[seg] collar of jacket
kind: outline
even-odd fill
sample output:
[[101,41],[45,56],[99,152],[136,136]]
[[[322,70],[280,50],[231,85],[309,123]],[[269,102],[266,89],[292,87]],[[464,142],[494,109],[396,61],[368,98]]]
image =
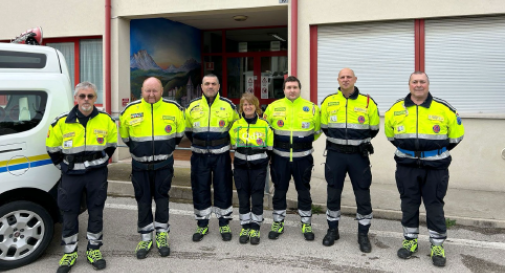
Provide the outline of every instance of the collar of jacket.
[[302,97],[300,96],[297,98],[292,102],[286,97],[284,99],[286,104],[287,103],[289,105],[295,105],[303,101]]
[[[256,124],[258,119],[258,116],[256,112],[255,115],[253,118],[249,119],[245,117],[244,113],[242,113],[242,117],[246,123],[251,124]],[[250,121],[252,122],[247,122]]]
[[[349,97],[349,99],[353,99],[353,100],[357,99],[360,93],[359,94],[359,89],[355,86],[354,85],[354,90],[352,94]],[[346,97],[342,94],[344,93],[342,92],[340,87],[338,89],[342,95],[342,96]]]
[[[76,123],[77,121],[77,117],[78,105],[75,105],[69,113],[65,121],[65,123]],[[99,112],[95,106],[93,106],[93,109],[89,117],[90,119],[98,115]]]
[[[209,103],[206,96],[203,93],[202,95],[202,101],[206,104],[204,105],[209,105]],[[211,103],[213,104],[220,99],[220,96],[219,91],[216,95],[216,96],[213,102]]]
[[[427,99],[420,105],[418,105],[426,108],[429,108],[431,105],[433,98],[430,92],[429,91]],[[404,103],[405,107],[415,106],[416,104],[412,101],[410,92],[406,97],[405,96]]]
[[[163,98],[160,98],[160,100],[153,104],[152,104],[153,106],[153,110],[156,109],[162,104]],[[141,101],[141,102],[145,107],[150,108],[151,108],[151,103],[149,103],[142,98]]]

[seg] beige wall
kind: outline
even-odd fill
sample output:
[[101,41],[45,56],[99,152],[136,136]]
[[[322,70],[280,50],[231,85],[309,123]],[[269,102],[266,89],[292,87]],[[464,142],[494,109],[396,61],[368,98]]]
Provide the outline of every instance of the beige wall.
[[127,0],[115,1],[113,0],[113,16],[117,16],[133,18],[150,17],[154,15],[192,13],[203,12],[207,13],[215,11],[220,13],[224,10],[229,10],[231,11],[244,9],[270,7],[279,5],[279,0],[260,0],[248,1],[226,0],[213,1],[205,0],[174,0],[170,1],[162,0],[153,0],[149,1],[141,0]]
[[44,38],[59,37],[84,36],[102,35],[105,31],[104,18],[104,0],[87,0],[83,1],[75,0],[46,0],[42,1],[24,0],[18,0],[14,1],[6,0],[0,0],[0,40],[11,40],[28,29],[41,26],[43,30],[43,34]]
[[[122,105],[122,98],[130,98],[130,31],[130,19],[113,18],[111,22],[111,100],[112,116],[119,116],[120,112],[125,108]],[[128,150],[124,148],[119,148],[115,154],[114,161],[121,160],[129,157],[130,155]],[[121,146],[124,144],[118,134],[118,142]]]

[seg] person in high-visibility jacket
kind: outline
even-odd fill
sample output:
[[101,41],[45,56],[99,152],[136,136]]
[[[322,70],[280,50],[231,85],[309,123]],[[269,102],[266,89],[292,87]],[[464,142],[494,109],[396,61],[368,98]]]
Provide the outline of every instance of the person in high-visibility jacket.
[[352,69],[344,68],[338,73],[339,91],[326,97],[321,104],[321,128],[327,137],[326,146],[327,153],[325,167],[325,177],[327,181],[327,220],[329,228],[327,233],[323,240],[323,245],[328,246],[333,245],[335,240],[339,240],[338,225],[341,213],[341,197],[346,173],[350,176],[357,206],[356,218],[358,222],[358,243],[362,252],[370,253],[372,247],[368,235],[372,217],[372,210],[370,192],[372,177],[369,154],[374,152],[371,141],[378,133],[380,120],[376,103],[369,95],[362,94],[355,85],[357,78]]
[[[232,217],[232,177],[230,151],[230,138],[228,132],[233,122],[239,118],[235,105],[229,100],[220,96],[218,92],[220,87],[217,75],[208,74],[203,77],[201,86],[203,93],[202,97],[194,99],[186,108],[186,135],[192,143],[191,170],[191,180],[195,217],[197,221],[197,228],[191,239],[195,242],[201,241],[208,232],[208,226],[210,217],[213,211],[219,220],[220,233],[224,241],[230,241],[232,237],[229,221]],[[211,183],[214,188],[214,208],[211,202]]]
[[108,114],[97,109],[94,105],[97,99],[96,86],[89,82],[82,82],[75,86],[74,98],[77,104],[73,109],[57,117],[52,123],[49,129],[46,141],[46,149],[54,165],[62,171],[62,176],[58,191],[58,205],[63,214],[62,237],[62,245],[64,245],[64,255],[60,261],[58,271],[59,273],[69,272],[78,257],[77,251],[78,243],[78,216],[80,212],[82,192],[86,191],[88,215],[87,237],[88,241],[87,250],[87,259],[95,269],[100,270],[106,268],[106,262],[99,249],[103,243],[103,212],[107,194],[107,180],[108,172],[107,165],[117,146],[117,133],[116,124]]
[[[136,248],[135,252],[138,259],[144,259],[152,247],[153,241],[153,231],[156,231],[155,240],[159,254],[164,257],[170,255],[170,249],[168,241],[170,229],[169,220],[169,193],[174,172],[173,166],[174,162],[173,153],[183,136],[185,128],[185,122],[183,108],[177,102],[161,98],[163,91],[161,80],[151,77],[143,82],[141,91],[142,99],[129,103],[120,115],[120,135],[123,141],[129,148],[132,158],[132,172],[131,176],[138,208],[138,220],[137,224],[141,239]],[[156,205],[153,223],[152,201],[153,197]]]
[[449,173],[448,168],[452,159],[449,151],[462,141],[464,134],[464,128],[461,120],[455,108],[445,101],[432,96],[429,90],[429,79],[427,74],[419,70],[411,74],[409,81],[410,94],[396,102],[385,114],[385,132],[388,139],[397,149],[394,157],[397,164],[396,175],[396,181],[401,200],[402,220],[404,239],[402,246],[397,252],[398,258],[409,259],[418,249],[419,219],[419,209],[422,199],[426,210],[427,224],[431,245],[431,255],[433,264],[440,267],[445,266],[446,258],[443,243],[447,237],[444,213],[444,197],[448,187]]
[[284,82],[283,86],[285,98],[277,100],[270,104],[264,113],[264,117],[271,125],[274,130],[274,144],[271,168],[272,180],[275,190],[273,200],[273,218],[274,222],[269,233],[269,239],[277,239],[284,231],[284,221],[287,206],[286,195],[292,175],[298,195],[298,212],[301,217],[302,232],[306,240],[315,240],[311,225],[312,210],[311,209],[312,201],[310,193],[310,182],[313,165],[312,144],[321,134],[320,125],[320,111],[317,105],[300,97],[301,89],[301,83],[295,76],[288,76]]
[[260,244],[260,226],[263,221],[263,203],[264,193],[269,157],[267,153],[271,153],[273,146],[273,133],[272,129],[266,120],[262,119],[262,112],[259,106],[259,100],[251,93],[244,93],[240,101],[239,111],[241,118],[233,123],[232,127],[229,132],[232,147],[235,151],[233,165],[234,163],[234,178],[239,200],[239,215],[242,228],[240,233],[239,242],[243,244],[247,243],[250,239],[252,245]]

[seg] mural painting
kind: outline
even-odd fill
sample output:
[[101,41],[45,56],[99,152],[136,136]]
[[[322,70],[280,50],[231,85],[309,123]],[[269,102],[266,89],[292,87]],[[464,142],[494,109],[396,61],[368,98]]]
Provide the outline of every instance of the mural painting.
[[176,101],[185,106],[194,98],[201,96],[201,89],[200,85],[201,81],[201,55],[200,51],[201,41],[201,37],[200,30],[187,25],[160,18],[154,19],[143,19],[131,20],[130,25],[130,63],[131,101],[137,100],[141,98],[141,87],[144,80],[149,77],[156,77],[161,80],[163,87],[163,97]]

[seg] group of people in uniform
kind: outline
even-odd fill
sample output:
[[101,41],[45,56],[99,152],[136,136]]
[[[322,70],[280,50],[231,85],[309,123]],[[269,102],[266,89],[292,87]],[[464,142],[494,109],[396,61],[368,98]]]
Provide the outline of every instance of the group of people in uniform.
[[[169,236],[169,192],[174,172],[173,152],[185,134],[191,142],[191,182],[195,217],[198,223],[192,241],[201,241],[209,232],[209,221],[213,212],[218,219],[220,235],[224,241],[231,241],[232,233],[229,222],[232,218],[232,184],[234,180],[239,200],[240,243],[260,244],[260,227],[264,219],[263,212],[264,188],[269,166],[274,187],[273,204],[273,222],[267,238],[277,239],[284,233],[287,204],[285,197],[292,178],[298,195],[298,213],[301,219],[301,232],[306,241],[315,239],[311,224],[312,210],[310,183],[313,166],[313,143],[323,132],[326,136],[326,152],[325,176],[327,183],[327,232],[322,241],[323,246],[332,246],[340,237],[338,229],[341,213],[341,198],[345,177],[349,175],[356,200],[357,240],[360,250],[367,254],[373,250],[368,234],[373,216],[370,193],[372,177],[369,155],[375,152],[370,140],[379,133],[380,120],[377,104],[369,95],[361,93],[355,85],[357,78],[351,69],[343,68],[338,75],[339,90],[326,97],[319,106],[301,97],[301,83],[295,76],[288,76],[283,83],[285,98],[273,101],[262,114],[258,99],[252,93],[243,93],[238,109],[230,100],[219,95],[220,84],[217,75],[208,74],[203,77],[201,86],[203,94],[184,107],[173,101],[162,98],[163,86],[159,79],[153,77],[145,79],[141,91],[142,99],[131,103],[121,112],[119,135],[131,152],[132,162],[131,177],[138,209],[137,230],[141,238],[135,250],[137,259],[144,259],[155,244],[161,257],[170,255]],[[430,95],[428,74],[416,70],[409,78],[409,94],[395,103],[385,114],[385,132],[388,139],[397,149],[394,157],[397,163],[396,182],[400,194],[404,240],[396,255],[407,260],[418,250],[419,210],[422,199],[426,208],[433,265],[444,267],[446,260],[443,242],[447,237],[443,206],[449,178],[448,167],[451,161],[450,151],[463,139],[464,128],[457,112],[450,104]],[[76,85],[74,97],[76,105],[72,110],[57,117],[50,127],[47,138],[47,150],[55,166],[62,170],[62,179],[58,191],[58,204],[63,214],[62,243],[65,252],[59,264],[58,273],[69,272],[77,258],[78,220],[82,191],[86,192],[89,215],[87,234],[87,260],[96,269],[105,269],[106,263],[99,249],[102,244],[103,230],[103,211],[107,193],[107,165],[117,145],[116,125],[109,115],[93,106],[97,97],[96,88],[92,83],[84,82]],[[234,149],[233,172],[230,149]],[[211,200],[211,184],[214,190],[213,204]],[[154,215],[151,207],[153,198],[155,203]]]

